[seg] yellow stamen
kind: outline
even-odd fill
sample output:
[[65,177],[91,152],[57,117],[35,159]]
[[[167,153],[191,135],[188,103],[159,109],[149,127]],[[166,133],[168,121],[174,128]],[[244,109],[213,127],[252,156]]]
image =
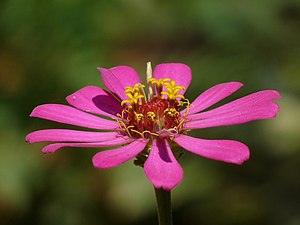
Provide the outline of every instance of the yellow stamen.
[[127,103],[132,106],[139,104],[146,101],[146,96],[144,90],[145,85],[138,83],[134,85],[134,87],[127,86],[125,90],[125,94],[126,94],[128,98],[127,100],[123,100],[121,103],[122,106]]
[[131,138],[132,136],[129,130],[131,127],[135,127],[133,126],[126,126],[126,125],[123,121],[119,120],[118,121],[117,119],[118,125],[120,128],[120,130],[125,131],[126,131],[127,135],[128,134]]
[[126,95],[127,95],[129,99],[127,100],[123,100],[121,103],[122,106],[127,103],[129,103],[129,105],[133,105],[140,104],[140,99],[143,99],[144,97],[144,95],[139,93],[140,92],[134,92],[133,94],[129,92],[127,92]]
[[178,101],[182,103],[182,105],[186,104],[187,106],[183,117],[180,121],[178,125],[176,127],[177,130],[179,130],[185,121],[187,116],[188,116],[189,109],[190,107],[190,103],[188,99],[184,99],[185,101],[186,102],[180,101]]
[[135,120],[138,122],[142,121],[144,117],[143,114],[139,113],[136,113],[135,111]]
[[164,84],[169,83],[170,79],[169,78],[159,79],[158,80],[154,78],[150,78],[149,80],[148,78],[148,83],[154,85],[154,84],[158,87],[162,87]]
[[158,80],[154,78],[150,78],[149,80],[148,78],[148,84],[156,87],[156,95],[159,96],[161,95],[161,91],[162,91],[164,85],[170,82],[170,79],[169,78],[159,79]]
[[148,133],[151,135],[159,137],[159,135],[155,133],[149,132],[151,131],[146,130],[142,132],[137,131],[137,130],[132,129],[129,131],[131,131],[138,134],[143,138],[145,139],[145,135],[143,134]]
[[168,98],[168,99],[172,100],[176,100],[178,98],[184,99],[184,96],[180,94],[177,93],[181,90],[184,90],[185,89],[184,86],[177,86],[175,81],[173,79],[171,82],[168,82],[165,84],[165,88],[168,90],[166,91],[161,92],[161,94],[165,94]]
[[147,116],[153,123],[154,121],[156,116],[154,112],[147,112]]
[[178,116],[179,114],[179,112],[174,108],[168,108],[164,110],[164,112],[167,116],[172,117]]
[[129,93],[133,94],[137,92],[139,92],[140,88],[140,86],[144,86],[143,87],[145,86],[139,83],[138,83],[134,85],[134,87],[127,86],[125,90],[126,95],[128,93]]

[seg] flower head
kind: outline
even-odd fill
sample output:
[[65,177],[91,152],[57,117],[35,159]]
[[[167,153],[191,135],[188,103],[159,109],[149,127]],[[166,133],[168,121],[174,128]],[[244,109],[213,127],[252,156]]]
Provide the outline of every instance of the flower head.
[[97,153],[93,158],[93,163],[96,168],[101,169],[111,168],[135,158],[135,163],[143,167],[146,175],[156,188],[162,188],[166,190],[170,190],[180,183],[183,177],[183,171],[177,160],[181,154],[181,147],[191,152],[204,157],[229,163],[241,164],[249,158],[249,148],[241,142],[230,140],[208,140],[196,138],[187,135],[190,130],[195,129],[238,124],[260,119],[273,118],[278,111],[278,105],[271,101],[281,97],[277,91],[267,90],[254,93],[213,109],[205,111],[204,110],[230,95],[243,86],[238,82],[231,82],[219,84],[202,93],[191,103],[183,96],[191,81],[192,77],[190,68],[186,65],[178,63],[169,63],[157,65],[152,75],[148,64],[147,79],[147,85],[142,84],[139,76],[132,67],[124,66],[119,66],[109,69],[99,68],[104,83],[108,91],[95,86],[88,86],[83,88],[67,97],[67,101],[71,106],[56,104],[48,104],[37,106],[33,111],[30,116],[83,127],[93,129],[93,131],[84,131],[64,129],[51,129],[35,131],[27,135],[26,140],[30,143],[45,141],[55,142],[42,148],[44,153],[52,153],[62,147],[102,147],[123,146],[118,148]]

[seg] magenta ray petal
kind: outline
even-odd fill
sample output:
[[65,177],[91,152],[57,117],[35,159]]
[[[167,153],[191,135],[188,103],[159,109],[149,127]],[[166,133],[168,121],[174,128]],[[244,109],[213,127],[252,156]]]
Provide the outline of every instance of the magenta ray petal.
[[[224,83],[216,85],[207,90],[198,96],[191,104],[189,110],[189,114],[193,114],[201,111],[211,106],[225,98],[229,96],[243,86],[243,84],[239,82],[226,82],[228,83]],[[182,113],[186,112],[185,111],[185,110],[181,112]]]
[[81,131],[77,130],[61,129],[47,129],[45,130],[40,130],[32,132],[26,136],[26,141],[30,143],[41,142],[45,141],[58,142],[99,142],[111,140],[117,137],[120,137],[124,135],[121,135],[117,132],[103,132]]
[[184,129],[195,129],[229,125],[240,124],[256,120],[271,118],[274,118],[279,109],[278,105],[270,101],[280,97],[278,92],[270,90],[265,91],[257,92],[234,101],[219,107],[215,109],[200,113],[187,116],[187,121],[184,126]]
[[185,90],[182,90],[177,93],[182,94],[184,94],[186,90],[189,86],[191,82],[192,78],[192,73],[191,69],[187,65],[180,63],[167,63],[163,64],[160,64],[156,66],[154,71],[153,73],[153,77],[157,79],[164,78],[170,78],[171,80],[175,80],[176,84],[177,85],[186,87],[185,88]]
[[52,153],[56,151],[60,148],[65,147],[85,147],[89,148],[108,147],[122,145],[133,141],[135,139],[133,139],[126,137],[119,137],[111,140],[99,142],[83,143],[58,143],[50,144],[46,146],[42,149],[42,152],[46,154],[48,153]]
[[113,73],[121,82],[124,87],[129,86],[133,86],[137,83],[141,83],[141,80],[139,75],[132,67],[126,66],[117,66],[109,69],[111,73]]
[[250,153],[248,147],[244,144],[240,142],[231,140],[206,140],[192,137],[184,135],[178,135],[174,140],[177,144],[189,151],[196,154],[206,158],[227,162],[227,163],[240,164],[249,159]]
[[139,139],[135,141],[126,146],[117,149],[100,152],[95,155],[92,160],[93,162],[94,167],[98,169],[106,169],[114,167],[126,162],[135,157],[142,151],[143,151],[147,144],[149,140],[141,139]]
[[79,109],[84,111],[114,118],[117,118],[117,114],[122,112],[122,108],[119,101],[109,93],[102,89],[98,87],[94,86],[87,86],[70,95],[66,98],[69,104]]
[[102,78],[103,82],[108,89],[113,93],[117,95],[121,100],[124,100],[128,98],[125,94],[125,88],[128,86],[133,86],[137,83],[141,83],[141,80],[139,76],[136,71],[132,68],[127,66],[118,66],[108,69],[102,68],[98,68],[102,75]]
[[183,171],[181,167],[175,158],[170,148],[168,143],[165,139],[161,140],[154,139],[151,150],[149,156],[144,165],[144,169],[145,173],[148,178],[157,189],[171,190],[177,186],[181,181],[183,177]]
[[69,106],[58,104],[43,104],[45,105],[40,105],[35,108],[30,115],[31,117],[35,117],[49,120],[61,123],[69,124],[79,126],[90,128],[108,130],[114,130],[118,127],[118,123],[114,121],[107,120],[81,111]]

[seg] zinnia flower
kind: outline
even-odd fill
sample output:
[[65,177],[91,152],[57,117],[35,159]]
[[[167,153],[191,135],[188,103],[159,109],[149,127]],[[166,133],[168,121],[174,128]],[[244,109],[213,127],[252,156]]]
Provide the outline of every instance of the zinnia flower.
[[46,141],[55,142],[42,148],[43,153],[52,153],[63,147],[102,147],[123,146],[112,150],[107,150],[97,153],[92,160],[95,167],[99,169],[111,168],[135,158],[135,163],[143,167],[147,177],[157,189],[171,190],[180,183],[183,177],[183,171],[177,160],[181,154],[181,147],[200,156],[233,164],[241,164],[249,158],[249,149],[245,144],[232,140],[207,140],[188,136],[188,130],[246,123],[250,121],[275,117],[278,110],[278,105],[271,101],[280,97],[279,93],[273,90],[265,90],[251,94],[216,108],[205,111],[204,110],[230,95],[243,86],[243,84],[236,82],[221,83],[209,89],[201,94],[191,103],[185,98],[184,94],[192,79],[191,69],[187,65],[178,63],[158,64],[153,73],[153,78],[149,63],[147,73],[147,86],[143,85],[139,76],[133,68],[126,66],[119,66],[109,69],[99,68],[104,84],[108,91],[95,86],[87,86],[70,95],[66,99],[71,106],[59,104],[46,104],[37,106],[29,116],[92,129],[95,131],[84,131],[65,129],[54,129],[38,130],[27,135],[26,140],[30,143]]

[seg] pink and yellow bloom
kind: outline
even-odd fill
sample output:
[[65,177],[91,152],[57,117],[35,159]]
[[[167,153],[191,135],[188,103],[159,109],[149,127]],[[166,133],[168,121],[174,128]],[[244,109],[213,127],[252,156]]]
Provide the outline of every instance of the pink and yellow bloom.
[[133,68],[126,66],[119,66],[109,69],[99,68],[104,84],[108,91],[95,86],[87,86],[70,95],[66,99],[71,106],[59,104],[46,104],[37,106],[29,116],[92,129],[92,131],[84,131],[65,129],[49,129],[35,131],[27,135],[26,141],[30,143],[47,141],[52,143],[43,148],[43,153],[52,153],[63,147],[92,147],[97,148],[102,147],[123,146],[112,150],[107,150],[97,153],[92,160],[95,167],[99,169],[111,168],[135,158],[136,164],[142,166],[147,177],[157,189],[171,190],[180,183],[183,177],[183,171],[177,160],[181,153],[179,149],[183,148],[191,152],[204,157],[229,163],[241,164],[249,158],[249,149],[245,144],[232,140],[208,140],[192,137],[187,135],[190,130],[195,129],[223,126],[245,123],[250,121],[275,117],[279,106],[271,100],[280,98],[280,94],[273,90],[265,90],[251,94],[216,108],[208,110],[207,109],[236,91],[244,85],[236,82],[221,83],[200,94],[191,104],[184,94],[192,79],[192,71],[187,65],[178,63],[157,64],[152,76],[150,69],[148,71],[147,84],[143,85],[139,76]]

